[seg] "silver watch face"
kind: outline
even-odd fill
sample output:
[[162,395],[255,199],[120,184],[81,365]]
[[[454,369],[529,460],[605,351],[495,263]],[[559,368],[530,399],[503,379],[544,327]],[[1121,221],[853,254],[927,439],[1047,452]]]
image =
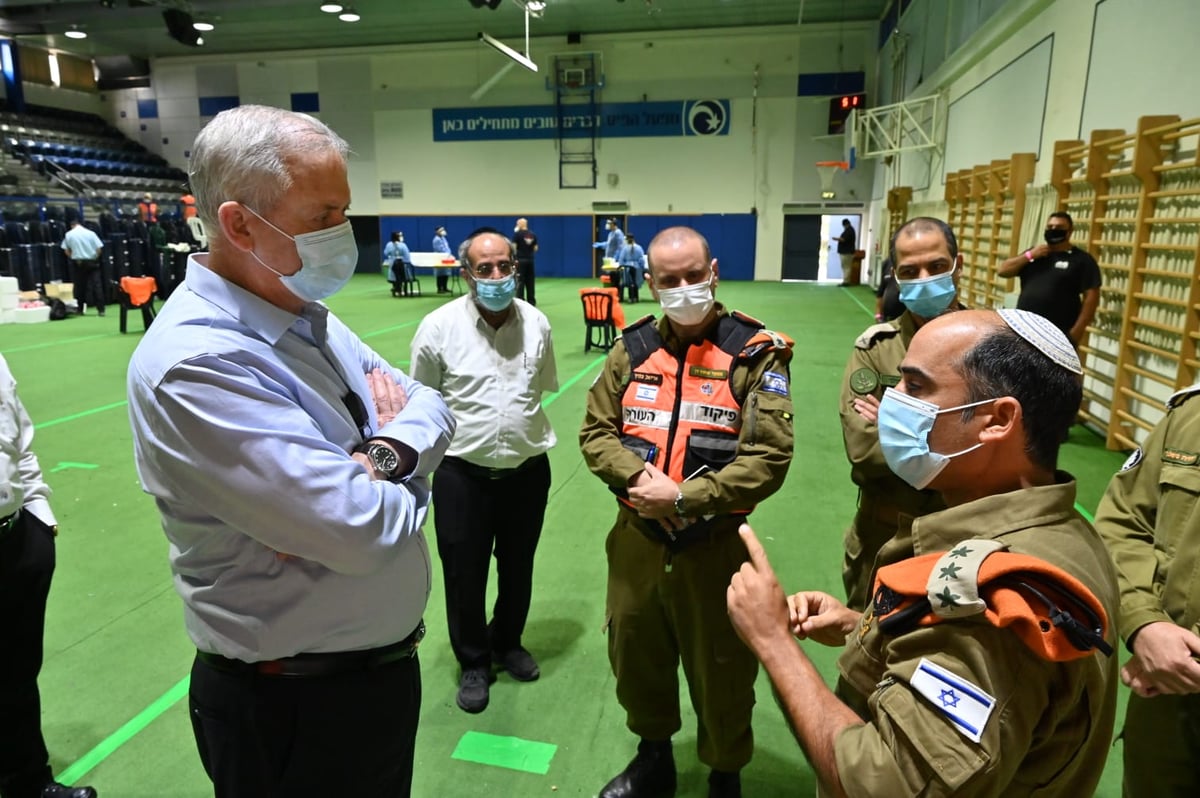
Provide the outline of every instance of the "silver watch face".
[[374,468],[381,473],[391,476],[395,473],[399,465],[399,460],[396,454],[392,450],[385,446],[379,444],[368,447],[368,455]]

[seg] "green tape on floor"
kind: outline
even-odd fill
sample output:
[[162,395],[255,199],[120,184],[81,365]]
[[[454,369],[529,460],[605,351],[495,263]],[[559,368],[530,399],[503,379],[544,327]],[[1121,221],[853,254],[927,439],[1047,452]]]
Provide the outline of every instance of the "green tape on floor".
[[501,736],[471,731],[464,734],[452,754],[452,758],[543,775],[547,773],[557,747],[552,744],[527,740],[515,737]]

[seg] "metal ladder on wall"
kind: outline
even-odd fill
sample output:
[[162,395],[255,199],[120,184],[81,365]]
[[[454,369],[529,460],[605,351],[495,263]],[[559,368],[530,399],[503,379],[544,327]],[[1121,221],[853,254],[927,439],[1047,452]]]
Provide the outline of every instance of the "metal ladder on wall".
[[596,146],[599,132],[598,127],[599,93],[603,86],[603,79],[599,72],[599,58],[594,52],[555,56],[553,86],[555,93],[557,144],[559,155],[559,188],[577,188],[596,189],[597,183]]

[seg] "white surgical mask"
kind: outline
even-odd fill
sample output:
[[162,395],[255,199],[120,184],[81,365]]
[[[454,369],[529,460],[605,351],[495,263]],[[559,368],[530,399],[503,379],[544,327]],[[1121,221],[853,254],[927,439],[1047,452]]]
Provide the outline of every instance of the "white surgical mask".
[[712,275],[706,282],[667,289],[658,289],[659,304],[668,318],[680,325],[688,327],[702,323],[716,304],[711,289]]
[[280,277],[280,281],[295,295],[306,302],[316,301],[330,297],[343,287],[352,277],[358,261],[358,252],[351,224],[348,220],[339,225],[314,232],[293,236],[289,235],[248,206],[243,206],[270,227],[294,242],[302,265],[300,270],[291,275],[284,275],[263,261],[252,250],[251,255],[263,266]]

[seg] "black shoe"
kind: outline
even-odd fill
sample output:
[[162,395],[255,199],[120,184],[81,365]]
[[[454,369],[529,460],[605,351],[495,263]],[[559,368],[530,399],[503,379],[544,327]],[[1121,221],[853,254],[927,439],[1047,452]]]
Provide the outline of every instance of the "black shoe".
[[708,798],[741,798],[742,794],[739,772],[718,771],[714,769],[710,773]]
[[516,680],[526,682],[537,680],[541,674],[538,664],[529,652],[520,646],[501,654],[493,654],[493,659],[500,668],[507,671]]
[[89,786],[85,786],[69,787],[56,782],[50,782],[43,787],[41,793],[41,798],[97,798],[97,793],[95,789]]
[[599,794],[599,798],[672,798],[675,794],[677,785],[676,770],[670,741],[658,742],[643,740],[638,744],[638,753],[625,769],[608,783]]
[[495,681],[495,677],[489,668],[471,668],[463,671],[458,692],[456,696],[456,703],[463,710],[470,713],[480,713],[489,705],[489,684]]

